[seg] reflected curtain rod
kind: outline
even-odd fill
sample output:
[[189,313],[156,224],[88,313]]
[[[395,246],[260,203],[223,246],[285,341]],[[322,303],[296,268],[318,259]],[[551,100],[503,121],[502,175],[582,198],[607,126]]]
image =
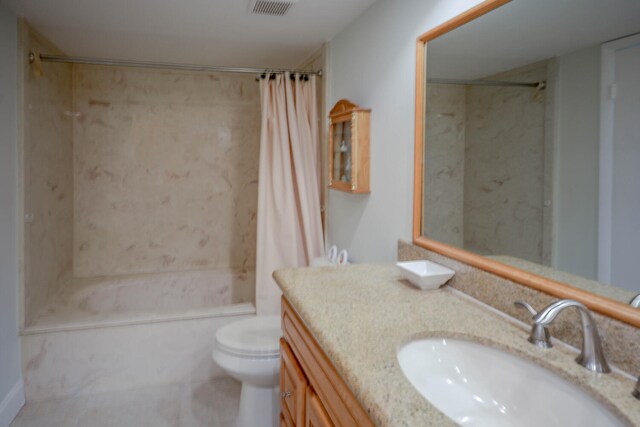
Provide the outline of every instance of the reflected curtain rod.
[[523,87],[528,87],[544,89],[546,86],[546,81],[532,82],[513,82],[503,81],[481,80],[462,80],[450,79],[432,78],[428,78],[426,83],[439,84],[462,85],[494,86]]
[[[190,71],[222,72],[231,73],[260,74],[281,74],[285,73],[315,75],[322,78],[323,70],[303,70],[241,67],[232,67],[210,66],[189,64],[167,63],[126,60],[121,60],[94,58],[64,56],[44,54],[38,54],[40,61],[45,62],[81,64],[145,68],[168,69]],[[29,64],[35,63],[36,55],[34,52],[29,52]]]

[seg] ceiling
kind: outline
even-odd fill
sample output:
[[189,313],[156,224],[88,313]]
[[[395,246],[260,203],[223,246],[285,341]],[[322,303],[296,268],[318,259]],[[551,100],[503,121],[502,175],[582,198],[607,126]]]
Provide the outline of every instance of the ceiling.
[[249,14],[249,0],[0,0],[20,16],[24,16],[37,30],[51,40],[68,55],[148,61],[156,61],[225,66],[254,67],[296,67],[311,56],[320,46],[338,33],[376,0],[301,0],[292,6],[286,16],[280,17]]
[[640,0],[515,0],[428,43],[427,48],[428,78],[478,79],[535,62],[575,51],[628,35],[640,32]]

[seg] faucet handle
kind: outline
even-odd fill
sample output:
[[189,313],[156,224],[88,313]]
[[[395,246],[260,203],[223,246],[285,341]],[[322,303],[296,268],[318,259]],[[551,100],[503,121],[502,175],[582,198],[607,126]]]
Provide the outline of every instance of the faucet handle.
[[[530,335],[528,341],[533,344],[540,348],[547,349],[553,347],[550,338],[550,334],[547,326],[544,326],[534,322],[532,326]],[[524,308],[528,310],[532,316],[536,316],[538,313],[531,305],[524,301],[517,300],[514,303],[515,306]]]
[[518,300],[517,299],[514,303],[515,306],[521,307],[526,309],[534,316],[538,313],[531,305],[524,301]]

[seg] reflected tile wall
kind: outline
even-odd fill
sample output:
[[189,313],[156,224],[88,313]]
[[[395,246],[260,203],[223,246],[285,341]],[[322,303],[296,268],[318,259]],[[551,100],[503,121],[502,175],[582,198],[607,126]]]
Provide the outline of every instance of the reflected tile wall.
[[[543,211],[545,175],[545,112],[544,91],[540,100],[532,99],[534,90],[527,88],[468,86],[467,94],[466,147],[464,165],[465,184],[464,211],[464,242],[465,248],[481,254],[506,254],[538,263],[543,263]],[[521,81],[539,81],[547,79],[547,60],[486,78],[490,80]]]
[[259,87],[251,76],[89,66],[73,66],[73,108],[81,114],[74,122],[74,166],[75,186],[74,271],[77,276],[90,276],[236,267],[247,268],[255,265],[255,252],[260,116]]
[[463,246],[464,170],[466,106],[466,86],[428,84],[426,98],[425,168],[424,229],[430,238],[459,247]]
[[[72,118],[67,114],[71,109],[71,66],[64,64],[42,63],[42,76],[34,75],[34,66],[25,66],[22,84],[24,101],[23,122],[23,183],[24,213],[34,218],[24,224],[24,277],[25,323],[29,325],[32,315],[57,288],[63,277],[71,270],[72,262],[73,210],[73,166],[72,143]],[[61,53],[57,48],[23,21],[20,25],[21,47],[25,59],[28,52]]]

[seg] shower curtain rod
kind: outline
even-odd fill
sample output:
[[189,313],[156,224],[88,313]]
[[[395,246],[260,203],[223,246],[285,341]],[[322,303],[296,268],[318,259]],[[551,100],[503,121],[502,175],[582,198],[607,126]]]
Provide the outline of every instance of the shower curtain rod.
[[546,81],[532,82],[514,82],[502,81],[480,80],[464,80],[450,79],[432,78],[428,78],[426,83],[439,84],[464,85],[493,86],[523,87],[539,88],[544,89],[546,85]]
[[[45,62],[97,65],[116,66],[146,68],[169,69],[191,71],[222,72],[234,73],[265,74],[281,74],[286,72],[298,74],[316,75],[321,78],[324,70],[303,70],[241,67],[232,67],[210,66],[189,64],[167,63],[126,60],[121,60],[94,58],[64,56],[44,54],[38,54],[40,61]],[[34,63],[37,55],[33,52],[29,52],[29,62]]]

